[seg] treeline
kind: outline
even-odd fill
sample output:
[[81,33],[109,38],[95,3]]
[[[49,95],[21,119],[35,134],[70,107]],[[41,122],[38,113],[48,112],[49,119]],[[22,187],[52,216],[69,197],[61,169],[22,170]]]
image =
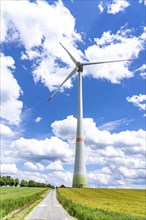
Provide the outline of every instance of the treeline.
[[27,183],[27,181],[23,179],[20,184],[20,187],[43,187],[54,188],[54,186],[50,184],[48,184],[32,181],[34,180],[29,180]]
[[9,177],[11,176],[0,176],[0,186],[13,186],[17,187],[19,184],[19,179],[18,178],[14,178],[16,179]]
[[13,186],[18,187],[16,186],[25,187],[42,187],[46,188],[46,187],[50,188],[54,188],[54,186],[50,184],[48,184],[32,181],[34,180],[28,180],[30,181],[24,180],[24,179],[20,181],[18,178],[15,178],[15,179],[10,176],[0,176],[0,186],[11,186],[15,187]]

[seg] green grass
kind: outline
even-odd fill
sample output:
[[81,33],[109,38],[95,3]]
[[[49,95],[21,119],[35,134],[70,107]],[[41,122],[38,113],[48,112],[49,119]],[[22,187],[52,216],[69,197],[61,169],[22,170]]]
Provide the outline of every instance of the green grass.
[[11,212],[15,210],[19,209],[26,206],[26,205],[28,206],[41,198],[42,194],[46,191],[49,191],[48,188],[34,188],[22,187],[24,188],[18,187],[1,187],[0,190],[0,196],[1,194],[0,201],[0,218],[4,217],[5,216]]
[[81,189],[69,188],[62,188],[57,190],[57,197],[60,202],[72,216],[74,216],[80,220],[109,220],[146,220],[146,190],[119,189],[89,189],[85,188]]

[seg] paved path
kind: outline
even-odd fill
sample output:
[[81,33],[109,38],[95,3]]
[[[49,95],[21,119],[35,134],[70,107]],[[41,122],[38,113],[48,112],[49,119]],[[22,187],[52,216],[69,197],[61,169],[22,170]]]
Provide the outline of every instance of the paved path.
[[47,196],[35,207],[25,219],[26,220],[72,220],[75,219],[71,217],[64,209],[59,203],[57,199],[56,198],[56,190],[51,190]]

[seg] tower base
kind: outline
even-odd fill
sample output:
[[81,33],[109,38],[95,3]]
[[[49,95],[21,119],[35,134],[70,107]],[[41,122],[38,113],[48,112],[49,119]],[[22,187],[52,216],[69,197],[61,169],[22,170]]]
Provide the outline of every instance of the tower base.
[[73,182],[72,187],[75,188],[86,188],[87,186],[87,180],[85,175],[74,174],[73,178]]

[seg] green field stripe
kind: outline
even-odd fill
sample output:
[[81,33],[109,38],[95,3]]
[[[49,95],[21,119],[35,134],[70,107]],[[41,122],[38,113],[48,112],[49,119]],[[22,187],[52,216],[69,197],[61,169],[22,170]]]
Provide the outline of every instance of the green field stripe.
[[0,208],[0,218],[4,217],[5,216],[11,212],[17,209],[24,207],[25,205],[29,205],[40,199],[42,195],[45,191],[49,191],[49,189],[47,188],[33,188],[23,187],[25,188],[19,187],[15,188],[11,187],[2,187],[1,190]]

